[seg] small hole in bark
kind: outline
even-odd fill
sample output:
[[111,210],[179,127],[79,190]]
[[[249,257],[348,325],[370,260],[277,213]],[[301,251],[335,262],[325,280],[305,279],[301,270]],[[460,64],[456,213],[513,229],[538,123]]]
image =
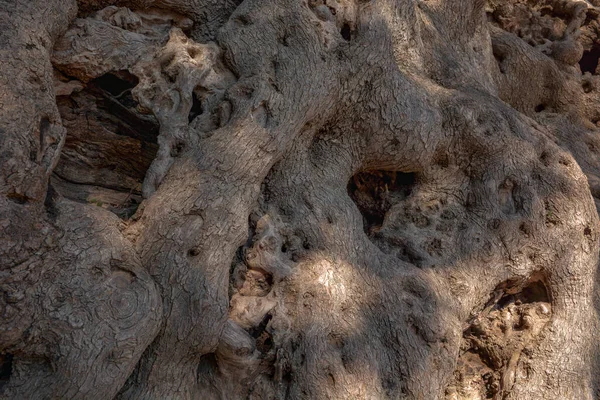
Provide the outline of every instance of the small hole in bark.
[[173,144],[171,148],[171,152],[170,153],[171,157],[177,157],[181,154],[185,147],[185,143],[180,141],[178,141]]
[[189,249],[187,253],[189,257],[195,257],[199,255],[199,249],[195,248],[191,248],[193,249]]
[[269,352],[272,348],[273,346],[273,342],[272,337],[268,332],[264,331],[263,331],[256,340],[256,347],[260,352],[264,354]]
[[281,44],[285,47],[289,47],[290,45],[289,38],[289,34],[286,32],[284,32],[280,39]]
[[522,222],[519,227],[520,233],[521,231],[524,235],[528,235],[531,233],[531,229],[532,229],[529,223],[527,222]]
[[590,50],[584,51],[583,55],[579,62],[579,65],[582,73],[589,72],[592,74],[595,74],[597,69],[600,57],[600,46],[594,45]]
[[4,354],[0,354],[0,388],[7,384],[12,374],[13,364],[13,355],[8,353]]
[[187,49],[187,51],[189,55],[191,58],[195,58],[197,56],[201,53],[200,49],[194,46],[189,46]]
[[352,32],[350,25],[348,23],[344,23],[340,32],[341,36],[345,39],[343,40],[349,41],[351,40]]
[[162,74],[169,83],[174,83],[177,81],[177,77],[176,75],[171,73],[167,73],[163,72]]
[[272,346],[272,339],[269,337],[264,340],[265,347],[266,346],[270,346],[268,347]]
[[545,110],[545,105],[541,104],[540,104],[535,107],[535,112],[538,113],[539,113]]
[[570,166],[571,165],[571,161],[565,156],[561,156],[560,158],[559,156],[559,164],[566,166]]
[[592,232],[591,229],[589,227],[586,227],[584,230],[584,235],[589,237],[589,235],[590,237]]
[[540,156],[540,160],[545,166],[549,166],[552,160],[551,159],[551,155],[548,151],[544,150],[541,154]]
[[373,171],[369,172],[361,172],[353,176],[350,180],[347,187],[348,193],[359,209],[363,217],[364,226],[365,232],[369,233],[373,228],[377,228],[381,226],[387,213],[393,204],[398,202],[408,197],[411,193],[416,182],[416,174],[391,171]]
[[192,95],[193,103],[188,116],[188,122],[192,122],[195,118],[203,112],[202,105],[201,101],[198,98],[195,92],[193,92]]
[[501,221],[498,219],[496,218],[489,221],[488,226],[489,228],[494,230],[499,228],[501,224]]
[[310,250],[312,246],[311,245],[309,241],[308,240],[304,240],[302,244],[302,245],[305,250]]

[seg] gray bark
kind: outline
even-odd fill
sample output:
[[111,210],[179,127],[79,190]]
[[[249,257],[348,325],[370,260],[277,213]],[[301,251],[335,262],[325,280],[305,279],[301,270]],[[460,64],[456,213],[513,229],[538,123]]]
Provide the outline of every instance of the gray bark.
[[273,0],[215,1],[187,0],[0,0],[0,398],[13,399],[588,399],[598,398],[598,293],[597,282],[600,182],[599,91],[600,11],[592,0],[546,0],[534,3],[522,0]]

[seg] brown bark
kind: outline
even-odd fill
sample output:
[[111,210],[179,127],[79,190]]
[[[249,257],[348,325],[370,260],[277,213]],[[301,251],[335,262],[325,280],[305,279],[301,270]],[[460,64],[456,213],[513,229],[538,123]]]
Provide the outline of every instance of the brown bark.
[[598,326],[597,313],[598,216],[594,201],[600,201],[598,110],[599,9],[588,1],[549,0],[533,3],[522,0],[339,0],[205,1],[195,0],[95,1],[0,1],[0,292],[0,398],[167,399],[346,399],[591,399],[597,397]]

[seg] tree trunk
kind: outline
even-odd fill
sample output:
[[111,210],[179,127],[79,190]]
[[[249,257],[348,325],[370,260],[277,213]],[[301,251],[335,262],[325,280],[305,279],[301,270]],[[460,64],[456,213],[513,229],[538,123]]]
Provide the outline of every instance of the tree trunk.
[[591,399],[600,396],[597,280],[600,192],[600,2],[575,0],[245,0],[0,0],[0,399]]

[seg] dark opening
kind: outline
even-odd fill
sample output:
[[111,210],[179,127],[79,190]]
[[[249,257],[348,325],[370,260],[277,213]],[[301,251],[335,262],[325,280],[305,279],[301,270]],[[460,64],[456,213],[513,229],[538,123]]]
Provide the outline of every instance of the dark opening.
[[535,107],[535,112],[538,113],[539,113],[545,110],[545,106],[542,104],[540,104]]
[[365,232],[370,233],[373,229],[381,226],[387,213],[392,205],[408,197],[411,193],[416,181],[416,175],[413,173],[405,173],[393,171],[372,171],[358,173],[351,178],[347,186],[348,193],[359,209],[363,216],[363,220]]
[[94,79],[91,83],[95,86],[109,93],[113,96],[118,97],[124,94],[124,92],[129,91],[137,85],[139,81],[138,78],[128,72],[128,71],[123,70],[121,71],[116,71],[112,73],[107,73],[98,78]]
[[272,314],[267,314],[260,323],[258,327],[250,328],[249,331],[250,335],[256,339],[256,346],[259,351],[263,353],[267,353],[271,350],[273,346],[273,342],[271,334],[266,330],[268,324],[272,318]]
[[256,339],[257,338],[264,332],[268,324],[272,318],[272,314],[266,314],[265,316],[259,325],[255,327],[249,329],[248,331],[251,336]]
[[13,361],[13,354],[0,354],[0,388],[2,388],[9,380],[12,373]]
[[185,143],[181,141],[177,141],[171,145],[171,149],[170,153],[171,157],[177,157],[181,154],[185,147]]
[[524,303],[545,302],[550,302],[550,298],[545,285],[541,280],[537,280],[530,283],[521,293],[516,296],[520,301]]
[[[134,216],[142,200],[141,191],[142,183],[147,170],[156,154],[157,148],[156,144],[159,131],[159,123],[149,110],[141,108],[132,95],[132,90],[138,83],[138,79],[127,71],[121,70],[108,73],[89,82],[83,90],[57,98],[57,104],[68,132],[58,165],[52,175],[52,186],[61,196],[81,203],[98,206],[111,211],[121,218],[127,220]],[[47,201],[46,206],[50,218],[56,214],[51,201]],[[41,120],[40,129],[49,124]],[[113,134],[133,139],[114,138]],[[97,156],[99,149],[102,149],[101,157]],[[52,196],[50,192],[46,200],[50,200]]]
[[523,290],[518,293],[505,295],[498,302],[495,307],[496,309],[500,309],[504,308],[510,304],[517,302],[523,303],[550,302],[549,296],[545,284],[540,280],[533,280]]
[[263,332],[262,332],[260,336],[256,338],[256,346],[257,350],[264,354],[268,353],[273,347],[273,344],[272,335],[265,331]]
[[45,149],[44,148],[45,137],[49,131],[51,126],[50,120],[46,117],[42,117],[39,124],[39,144],[40,152],[42,155]]
[[56,206],[56,200],[58,199],[59,195],[55,190],[49,182],[46,197],[44,203],[45,208],[47,213],[51,220],[55,221],[59,214],[58,208]]
[[195,92],[194,91],[192,95],[193,99],[193,103],[188,116],[188,122],[192,122],[192,120],[202,113],[202,105]]
[[201,356],[197,371],[198,376],[206,374],[210,374],[218,371],[218,365],[215,353],[208,353]]
[[350,25],[347,23],[345,23],[342,27],[341,32],[340,30],[341,35],[346,41],[350,41],[351,40],[352,32]]
[[505,69],[505,65],[504,63],[505,59],[505,55],[501,50],[496,47],[493,47],[493,55],[498,65],[500,72],[504,74],[506,72]]
[[111,121],[117,125],[117,129],[114,133],[151,143],[156,143],[159,129],[158,121],[151,113],[151,111],[139,107],[139,103],[133,98],[132,90],[138,83],[138,78],[124,70],[111,72],[93,80],[88,85],[86,91],[94,96],[98,107],[99,111],[104,111],[112,116]]
[[115,71],[104,75],[91,81],[88,86],[94,94],[94,91],[98,97],[103,97],[119,104],[125,108],[123,109],[136,109],[139,104],[133,97],[132,90],[139,83],[139,79],[125,70],[120,71]]
[[595,74],[597,69],[600,57],[600,45],[596,44],[589,50],[584,51],[583,55],[579,62],[580,68],[582,73],[589,72],[592,74]]

